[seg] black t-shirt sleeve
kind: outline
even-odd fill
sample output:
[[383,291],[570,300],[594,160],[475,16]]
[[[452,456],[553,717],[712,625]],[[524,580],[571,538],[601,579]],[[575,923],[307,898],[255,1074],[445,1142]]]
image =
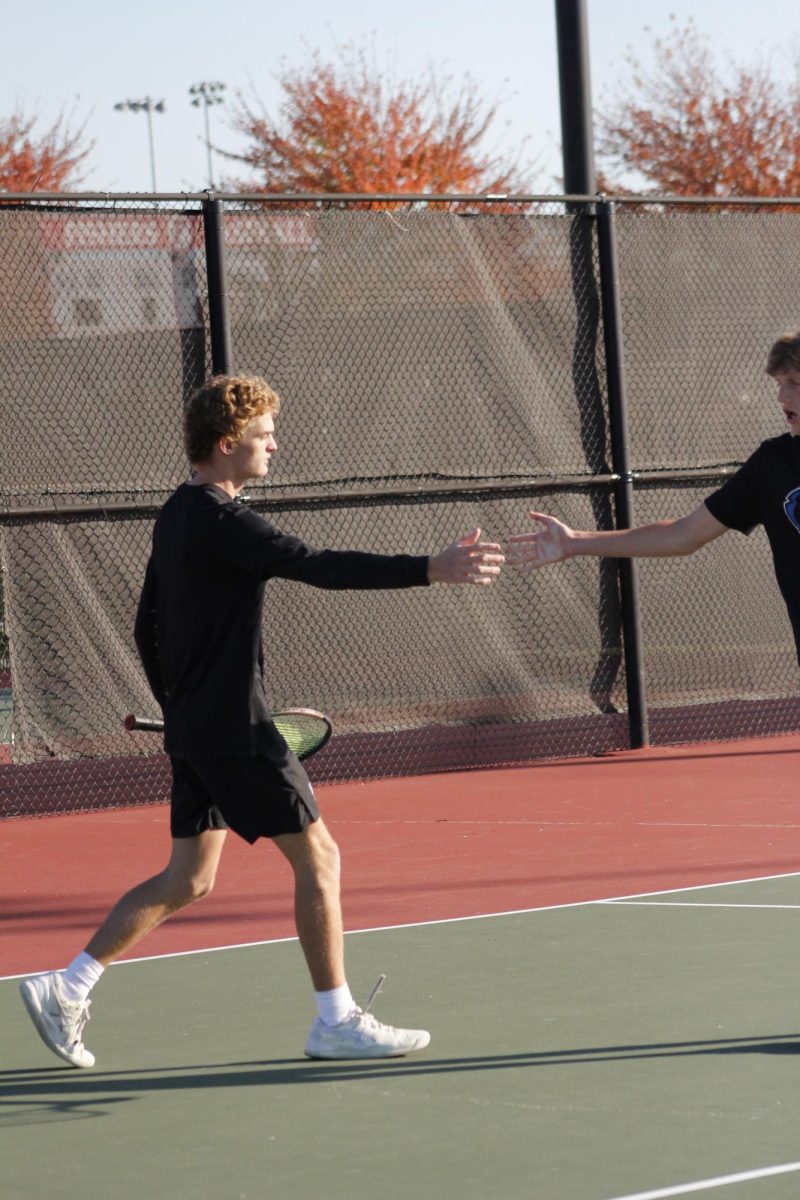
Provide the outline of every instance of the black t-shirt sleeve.
[[763,456],[760,447],[722,487],[705,499],[705,505],[714,517],[728,528],[748,534],[762,521],[762,504],[761,485],[763,474]]
[[205,530],[204,552],[228,566],[238,567],[257,579],[282,578],[300,581],[317,587],[337,590],[399,588],[427,585],[428,560],[426,556],[372,554],[358,551],[318,550],[296,537],[282,532],[248,508],[232,502],[217,509],[209,529]]

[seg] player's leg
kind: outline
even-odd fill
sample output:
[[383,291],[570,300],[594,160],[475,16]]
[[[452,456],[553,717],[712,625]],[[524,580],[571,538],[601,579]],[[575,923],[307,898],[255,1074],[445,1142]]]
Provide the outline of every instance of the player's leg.
[[104,967],[125,952],[175,912],[210,893],[214,884],[216,872],[227,831],[222,829],[209,829],[193,837],[173,838],[170,861],[163,871],[133,888],[118,901],[87,945],[86,952]]
[[272,840],[290,863],[294,874],[296,927],[315,990],[325,992],[342,987],[345,983],[342,915],[340,895],[340,861],[338,847],[320,818],[301,832],[274,836]]
[[[118,901],[88,944],[85,953],[103,967],[129,949],[176,911],[208,894],[213,886],[227,831],[227,826],[202,780],[185,760],[171,758],[172,781],[170,823],[172,846],[169,862],[163,871],[133,888]],[[71,982],[68,969],[66,979],[68,988]]]
[[[298,932],[316,991],[330,991],[344,984],[338,848],[321,820],[312,785],[301,763],[276,731],[263,730],[267,753],[241,758],[212,757],[200,759],[195,757],[180,766],[196,785],[202,787],[214,818],[252,845],[260,839],[272,839],[290,862],[295,876],[295,912]],[[271,731],[275,742],[269,741]]]
[[310,1032],[304,1051],[308,1057],[333,1059],[392,1057],[401,1056],[429,1045],[430,1037],[427,1031],[396,1028],[382,1023],[354,1004],[345,976],[343,927],[340,891],[339,850],[322,820],[318,819],[302,832],[273,836],[273,840],[292,866],[295,880],[295,910],[298,935],[314,985],[319,1015]]
[[[42,1039],[55,1054],[76,1067],[92,1067],[95,1058],[84,1046],[82,1040],[83,1029],[89,1017],[89,993],[107,964],[133,946],[174,912],[209,893],[213,885],[226,834],[225,828],[206,828],[189,836],[181,836],[181,824],[173,804],[172,825],[174,834],[170,859],[165,869],[127,892],[111,910],[82,953],[72,962],[64,973],[50,972],[24,980],[19,986],[23,1002]],[[199,824],[208,824],[207,818],[201,817]],[[199,823],[195,814],[194,827]]]
[[304,768],[277,732],[274,745],[264,753],[246,758],[194,758],[183,764],[172,764],[211,799],[211,814],[250,844],[262,839],[272,839],[291,865],[295,879],[295,908],[298,933],[314,984],[318,1015],[305,1050],[313,1057],[380,1057],[403,1054],[428,1044],[429,1036],[425,1031],[396,1030],[381,1024],[355,1006],[344,972],[338,848],[320,817],[314,792]]

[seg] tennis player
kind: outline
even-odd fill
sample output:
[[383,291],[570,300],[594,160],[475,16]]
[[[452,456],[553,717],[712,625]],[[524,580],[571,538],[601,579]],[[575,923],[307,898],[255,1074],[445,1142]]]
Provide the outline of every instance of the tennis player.
[[194,475],[176,490],[157,517],[134,633],[149,685],[164,714],[165,744],[172,766],[171,858],[163,871],[125,893],[66,971],[33,976],[20,984],[23,1001],[42,1039],[59,1057],[77,1067],[92,1067],[95,1059],[82,1043],[91,990],[107,966],[173,913],[211,892],[228,828],[251,843],[270,838],[290,863],[294,875],[296,927],[316,994],[317,1013],[304,1050],[312,1058],[367,1058],[399,1056],[428,1046],[429,1032],[384,1025],[355,1004],[345,976],[338,849],[321,816],[306,772],[271,723],[262,674],[261,629],[265,582],[274,576],[329,589],[398,589],[437,583],[485,586],[495,581],[504,559],[499,544],[482,542],[477,528],[431,557],[320,550],[278,530],[236,499],[247,480],[265,477],[277,446],[273,430],[280,399],[260,377],[218,376],[208,381],[184,406],[185,445]]
[[763,523],[771,547],[776,578],[788,611],[800,660],[800,413],[800,332],[782,335],[769,349],[765,371],[778,383],[778,401],[784,414],[788,432],[762,442],[739,470],[692,512],[682,518],[616,531],[575,531],[551,515],[533,511],[528,514],[542,527],[538,531],[513,536],[506,550],[506,562],[526,571],[578,556],[629,558],[689,555],[732,529],[747,534]]

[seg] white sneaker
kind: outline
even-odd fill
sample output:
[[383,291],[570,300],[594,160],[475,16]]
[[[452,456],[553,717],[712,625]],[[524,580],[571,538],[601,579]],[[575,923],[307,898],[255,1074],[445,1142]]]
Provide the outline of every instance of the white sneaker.
[[430,1035],[427,1031],[396,1028],[379,1022],[368,1010],[384,979],[382,975],[372,992],[364,1010],[358,1007],[341,1022],[334,1026],[328,1026],[318,1017],[311,1028],[304,1051],[305,1055],[312,1058],[329,1059],[353,1059],[397,1057],[425,1048],[430,1042]]
[[90,1001],[71,1001],[63,993],[60,974],[53,972],[32,977],[20,983],[20,992],[26,1008],[41,1038],[50,1049],[61,1058],[76,1067],[89,1068],[95,1064],[95,1058],[84,1046],[81,1039],[84,1026],[89,1017]]

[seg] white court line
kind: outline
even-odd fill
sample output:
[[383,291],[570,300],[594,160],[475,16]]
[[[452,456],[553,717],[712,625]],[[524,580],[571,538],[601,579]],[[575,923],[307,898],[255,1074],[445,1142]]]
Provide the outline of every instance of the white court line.
[[[800,870],[780,874],[693,885],[633,894],[624,896],[537,906],[528,908],[464,916],[357,929],[345,931],[345,936],[435,926],[569,909],[578,907],[609,906],[652,896],[670,895],[685,892],[796,877],[800,876]],[[112,967],[183,957],[297,941],[295,936],[268,939],[125,959],[111,964]],[[21,974],[0,975],[0,982],[29,977],[39,971],[30,971]],[[40,970],[47,971],[55,969],[51,965]]]
[[615,1197],[611,1200],[664,1200],[668,1198],[721,1187],[747,1181],[800,1171],[800,1161],[777,1166],[757,1169],[684,1184]]
[[[447,818],[448,825],[471,826],[513,826],[619,828],[623,827],[668,828],[775,829],[800,829],[800,822],[750,822],[658,821],[594,820],[558,820],[534,818],[486,819],[464,817],[460,818]],[[430,826],[430,817],[396,819],[392,818],[337,818],[337,825],[361,826],[392,825],[399,824],[421,826]]]
[[789,905],[775,904],[729,904],[694,901],[690,902],[620,899],[616,900],[601,901],[605,904],[620,906],[663,907],[687,907],[694,908],[707,907],[711,908],[774,909],[800,909],[800,904]]
[[631,894],[627,896],[602,899],[589,902],[597,904],[611,904],[623,900],[632,900],[652,896],[666,895],[701,890],[709,890],[713,888],[735,886],[739,884],[744,884],[796,877],[800,877],[800,870],[783,873],[729,880],[657,890],[649,892]]

